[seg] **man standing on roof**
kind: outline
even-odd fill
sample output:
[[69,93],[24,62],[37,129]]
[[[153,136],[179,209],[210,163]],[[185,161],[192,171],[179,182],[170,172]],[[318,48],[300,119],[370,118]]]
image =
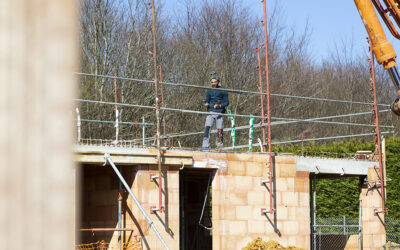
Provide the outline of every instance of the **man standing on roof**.
[[[223,139],[224,117],[223,115],[226,111],[226,107],[229,105],[228,94],[227,92],[215,90],[207,90],[206,97],[204,102],[204,106],[207,107],[209,112],[214,113],[208,115],[205,122],[205,130],[202,145],[203,148],[209,148],[210,144],[210,134],[211,130],[215,121],[217,130],[216,145],[217,148],[222,148],[223,144]],[[210,72],[210,82],[213,88],[220,89],[224,89],[220,84],[220,78],[216,72]]]

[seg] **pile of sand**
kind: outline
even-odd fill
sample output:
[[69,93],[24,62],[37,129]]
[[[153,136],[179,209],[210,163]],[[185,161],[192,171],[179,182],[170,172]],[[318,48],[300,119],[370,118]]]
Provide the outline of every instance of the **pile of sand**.
[[271,240],[267,242],[263,241],[260,237],[258,237],[247,245],[246,247],[242,248],[242,250],[266,250],[283,249],[302,250],[306,250],[304,249],[291,246],[287,247],[288,248],[284,247],[277,242],[275,241],[271,241]]
[[388,241],[390,242],[388,242],[384,245],[385,247],[385,249],[390,249],[395,247],[397,247],[395,248],[400,247],[400,244],[392,242]]

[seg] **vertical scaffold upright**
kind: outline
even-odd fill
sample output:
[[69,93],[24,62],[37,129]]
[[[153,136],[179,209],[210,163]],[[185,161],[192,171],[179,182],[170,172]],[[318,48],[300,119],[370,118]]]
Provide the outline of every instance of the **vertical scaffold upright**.
[[159,174],[159,181],[158,185],[159,189],[159,207],[155,209],[153,207],[152,210],[154,212],[156,211],[163,212],[162,199],[162,178],[161,159],[160,136],[160,118],[159,111],[158,84],[158,78],[157,61],[156,26],[156,20],[155,11],[154,0],[152,0],[150,5],[152,14],[152,29],[151,29],[153,37],[153,48],[152,55],[153,53],[154,73],[155,96],[156,125],[156,129],[157,129],[156,133],[157,153],[157,158]]
[[265,139],[266,141],[265,134],[265,125],[264,127],[265,120],[264,105],[263,96],[264,94],[262,84],[262,70],[261,65],[260,52],[261,48],[263,45],[261,42],[258,48],[257,46],[256,48],[258,63],[257,67],[259,76],[259,82],[260,100],[260,105],[262,120],[261,118],[261,123],[263,139],[262,143],[263,151],[263,152],[267,151],[265,149]]
[[264,14],[264,19],[263,23],[264,27],[264,36],[265,40],[264,44],[265,54],[265,63],[266,85],[267,107],[267,115],[268,137],[268,157],[269,175],[268,180],[269,178],[269,182],[270,204],[270,208],[269,212],[271,216],[274,212],[273,203],[273,171],[271,145],[271,126],[270,103],[270,93],[269,78],[268,55],[268,46],[267,25],[266,4],[266,0],[262,0],[263,4]]
[[[380,210],[375,209],[374,213],[376,216],[379,212],[384,214],[387,212],[385,206],[385,183],[384,168],[382,159],[381,146],[381,140],[379,128],[378,111],[377,105],[376,90],[375,78],[374,63],[374,58],[372,45],[371,40],[367,38],[368,44],[369,42],[370,57],[370,61],[371,65],[370,68],[371,80],[373,96],[373,111],[375,127],[375,140],[376,150],[378,155],[379,165],[379,172],[378,176],[380,180],[379,184],[381,188],[382,210],[378,211]],[[376,188],[378,188],[377,184],[376,186],[375,184]]]

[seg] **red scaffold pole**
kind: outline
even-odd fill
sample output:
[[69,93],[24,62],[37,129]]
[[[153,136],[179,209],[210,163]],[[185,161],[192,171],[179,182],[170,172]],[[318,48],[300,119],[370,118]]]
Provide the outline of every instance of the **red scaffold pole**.
[[264,45],[265,51],[265,63],[266,83],[267,105],[267,113],[268,135],[268,154],[269,158],[268,162],[269,166],[269,183],[270,203],[270,209],[269,211],[271,215],[274,213],[273,202],[273,188],[272,163],[271,142],[271,131],[270,100],[269,76],[268,57],[268,45],[267,26],[266,5],[266,0],[262,0],[263,4],[264,14],[264,35],[265,41]]
[[375,141],[377,148],[378,157],[379,161],[379,173],[381,181],[381,187],[382,207],[382,213],[386,213],[385,204],[385,191],[384,168],[382,159],[381,148],[381,140],[379,127],[378,112],[377,104],[376,91],[375,77],[374,64],[374,58],[371,41],[367,37],[367,39],[369,43],[370,54],[371,70],[371,78],[373,97],[374,115],[376,136]]
[[258,61],[258,67],[257,65],[259,76],[259,82],[260,100],[260,104],[262,120],[261,123],[263,138],[262,145],[264,150],[263,150],[265,153],[265,126],[263,125],[265,121],[264,114],[265,116],[264,109],[263,97],[262,78],[261,60],[260,57],[260,49],[263,44],[260,44],[260,47],[257,47],[256,49]]
[[[166,131],[165,116],[165,112],[167,111],[163,110],[163,117],[162,115],[163,123],[163,134],[164,142],[165,144],[166,135]],[[165,107],[164,101],[163,88],[163,84],[160,84],[161,98],[161,106],[164,107]],[[162,67],[163,66],[159,65],[160,82],[164,81],[162,79]]]

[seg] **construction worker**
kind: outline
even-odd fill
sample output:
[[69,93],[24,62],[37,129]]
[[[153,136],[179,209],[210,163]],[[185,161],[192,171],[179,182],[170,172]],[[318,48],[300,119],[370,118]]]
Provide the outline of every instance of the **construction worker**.
[[[209,112],[214,113],[208,115],[205,122],[205,130],[202,144],[202,148],[209,148],[210,144],[210,132],[215,122],[216,124],[217,131],[216,144],[216,148],[223,148],[223,139],[224,117],[223,115],[226,111],[226,107],[229,105],[228,94],[227,92],[214,90],[207,90],[206,97],[204,102],[204,106],[207,107]],[[222,89],[224,88],[220,85],[220,78],[216,72],[210,72],[210,81],[212,88]]]

